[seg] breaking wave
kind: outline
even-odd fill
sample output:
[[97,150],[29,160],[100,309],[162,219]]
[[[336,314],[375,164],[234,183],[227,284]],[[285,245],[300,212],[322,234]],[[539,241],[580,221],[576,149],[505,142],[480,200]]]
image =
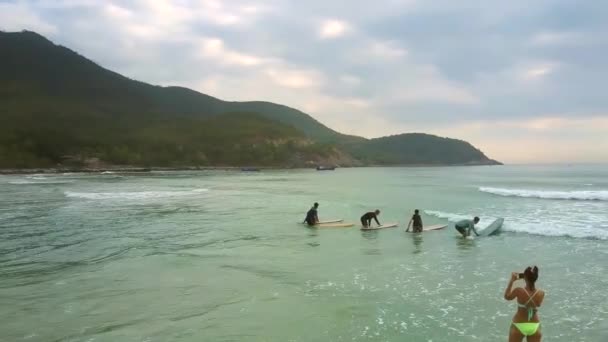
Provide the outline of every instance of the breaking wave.
[[12,181],[8,182],[8,184],[17,185],[39,185],[58,184],[64,184],[71,183],[74,181],[72,180],[63,180],[43,179],[40,179],[36,180],[20,180]]
[[474,215],[469,215],[453,213],[431,210],[426,210],[424,211],[427,215],[434,216],[440,218],[446,219],[451,222],[454,222],[465,219],[472,219],[476,215],[480,217],[480,222],[477,226],[484,227],[494,222],[498,217],[482,215],[480,212]]
[[[574,217],[569,220],[563,216],[559,215],[538,217],[536,213],[520,213],[516,218],[512,217],[506,218],[501,230],[511,232],[556,237],[566,237],[592,239],[608,240],[608,223],[605,216],[600,214],[584,214],[585,219],[580,218],[578,213],[573,212]],[[468,215],[431,210],[425,210],[425,214],[440,218],[447,219],[452,222],[471,217]],[[494,221],[494,217],[484,215],[480,213],[481,220],[479,224],[480,229]]]
[[179,191],[151,191],[129,192],[79,192],[65,191],[64,194],[70,198],[77,198],[91,200],[108,200],[112,199],[133,200],[139,200],[174,197],[191,196],[208,191],[208,189],[193,189],[195,190]]
[[512,197],[533,198],[546,199],[569,200],[605,201],[608,201],[608,191],[604,190],[588,191],[562,191],[540,190],[518,189],[512,189],[488,187],[480,187],[479,191],[502,196]]

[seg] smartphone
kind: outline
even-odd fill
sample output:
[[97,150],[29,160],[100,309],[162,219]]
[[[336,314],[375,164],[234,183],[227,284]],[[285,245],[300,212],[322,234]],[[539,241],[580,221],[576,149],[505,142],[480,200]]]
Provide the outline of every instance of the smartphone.
[[519,273],[519,274],[518,278],[521,279],[525,278],[524,277],[524,273]]

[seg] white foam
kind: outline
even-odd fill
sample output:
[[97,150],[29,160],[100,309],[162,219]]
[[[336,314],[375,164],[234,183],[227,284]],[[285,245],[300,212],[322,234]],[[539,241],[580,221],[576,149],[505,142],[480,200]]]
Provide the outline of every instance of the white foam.
[[191,196],[208,191],[208,189],[193,189],[195,190],[179,191],[150,191],[128,192],[78,192],[66,191],[65,193],[66,197],[93,200],[110,200],[114,199],[125,200],[139,200],[174,197]]
[[31,176],[27,176],[25,177],[29,179],[40,180],[45,180],[49,178],[43,176],[37,175],[32,175]]
[[[608,240],[608,222],[606,214],[600,209],[594,209],[595,212],[590,212],[589,206],[579,208],[568,204],[565,208],[558,207],[555,211],[539,211],[535,208],[529,212],[518,211],[517,214],[506,218],[501,230],[514,232],[556,237],[562,236],[567,237]],[[464,219],[470,219],[470,215],[468,215],[431,210],[425,210],[426,214],[440,218],[447,219],[452,222]],[[491,215],[480,213],[481,220],[478,226],[478,230],[482,230],[487,225],[493,222],[495,218]],[[570,215],[565,216],[561,213],[568,210]]]
[[599,239],[604,240],[608,239],[608,229],[597,228],[590,224],[580,225],[572,225],[565,223],[546,221],[548,222],[510,222],[504,225],[503,226],[502,230],[506,231],[526,233],[530,234],[557,237],[563,236],[577,238]]
[[457,221],[465,219],[471,219],[471,215],[458,214],[432,210],[425,210],[424,212],[428,215],[434,216],[440,218],[447,219],[450,221]]
[[541,190],[519,189],[512,189],[488,187],[480,187],[479,191],[502,196],[515,197],[549,199],[570,200],[585,200],[608,201],[608,190],[582,191],[561,191]]
[[457,213],[451,213],[439,211],[429,210],[423,211],[428,215],[434,216],[440,218],[447,219],[451,222],[456,222],[465,219],[471,219],[475,216],[480,216],[480,222],[476,226],[478,230],[482,230],[495,221],[497,217],[486,215],[480,214],[482,213],[477,213],[473,215],[469,215]]
[[40,180],[19,180],[8,182],[10,184],[17,185],[48,184],[62,184],[71,183],[74,181],[70,180],[54,180],[45,178],[39,179],[41,178],[37,178]]

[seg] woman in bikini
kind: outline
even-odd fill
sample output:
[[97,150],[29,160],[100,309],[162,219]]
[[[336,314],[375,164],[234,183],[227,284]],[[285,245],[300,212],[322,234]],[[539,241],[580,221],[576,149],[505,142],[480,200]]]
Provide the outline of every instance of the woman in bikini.
[[[540,326],[540,321],[537,312],[543,301],[545,296],[545,292],[536,288],[535,283],[538,278],[538,269],[535,265],[534,267],[527,267],[523,273],[512,273],[511,278],[504,294],[506,300],[511,300],[516,299],[518,307],[516,314],[513,317],[509,335],[509,342],[521,342],[525,336],[528,342],[540,342],[542,337]],[[520,287],[512,288],[515,281],[522,278],[525,280],[526,286]]]

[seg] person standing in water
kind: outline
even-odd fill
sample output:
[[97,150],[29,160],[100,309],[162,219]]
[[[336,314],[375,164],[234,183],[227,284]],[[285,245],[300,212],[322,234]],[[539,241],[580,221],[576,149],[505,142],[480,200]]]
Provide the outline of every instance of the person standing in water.
[[409,232],[410,226],[413,222],[413,232],[415,233],[424,231],[423,230],[423,225],[421,217],[419,214],[419,210],[415,209],[414,215],[412,217],[410,221],[406,230],[406,232]]
[[[521,342],[525,336],[527,342],[540,342],[542,337],[540,326],[540,321],[537,312],[543,301],[545,296],[545,291],[535,288],[535,283],[538,278],[538,267],[527,267],[523,273],[512,273],[507,288],[505,289],[504,298],[509,301],[516,299],[518,308],[512,320],[508,342]],[[523,278],[525,281],[525,287],[520,287],[512,288],[515,281]]]
[[377,218],[377,217],[380,213],[380,210],[377,209],[373,212],[368,212],[361,217],[361,222],[364,228],[370,228],[372,219],[374,219],[378,225],[379,226],[381,225]]
[[304,222],[311,226],[318,224],[319,221],[317,209],[318,209],[319,205],[316,201],[313,206],[307,213]]
[[462,220],[455,223],[455,229],[465,238],[470,235],[472,229],[476,236],[479,236],[475,228],[475,224],[476,224],[480,221],[480,217],[474,217],[474,219],[473,220],[467,219]]

